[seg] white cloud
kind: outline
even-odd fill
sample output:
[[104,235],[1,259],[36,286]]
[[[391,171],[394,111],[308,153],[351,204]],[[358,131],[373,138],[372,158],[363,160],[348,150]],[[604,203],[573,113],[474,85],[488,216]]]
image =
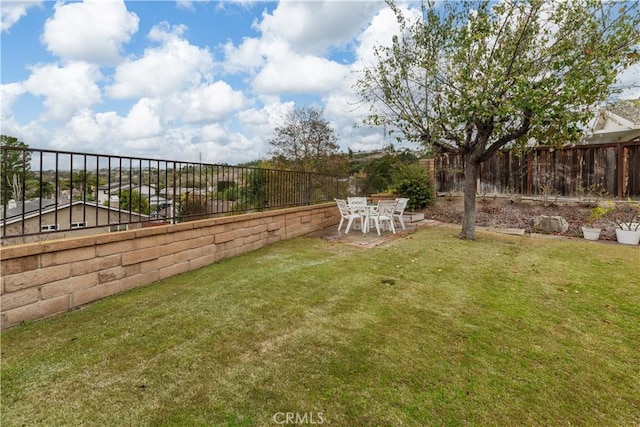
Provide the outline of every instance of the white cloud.
[[324,99],[324,115],[326,119],[330,121],[336,133],[339,137],[338,141],[342,150],[345,151],[350,148],[355,151],[379,149],[385,145],[382,128],[377,128],[361,125],[362,119],[365,115],[368,107],[360,104],[354,94],[347,90],[334,93]]
[[[13,127],[15,134],[35,147],[51,147],[72,151],[108,153],[119,155],[234,164],[268,157],[273,130],[282,123],[288,111],[302,104],[283,102],[282,96],[324,108],[326,118],[336,130],[343,149],[380,148],[382,133],[374,129],[353,127],[361,112],[353,109],[353,64],[348,64],[354,56],[362,60],[373,43],[391,39],[390,31],[398,26],[382,2],[332,1],[324,2],[280,2],[271,14],[263,14],[253,29],[261,32],[260,37],[247,37],[238,45],[210,46],[224,49],[224,62],[216,63],[209,47],[188,38],[187,27],[160,22],[149,30],[145,52],[136,56],[127,53],[128,43],[138,29],[138,17],[128,11],[122,2],[93,0],[82,3],[57,3],[41,37],[48,50],[61,57],[59,64],[43,64],[32,67],[32,74],[26,81],[2,87],[2,118],[12,118],[13,101],[26,92],[43,98],[47,111],[37,120]],[[195,2],[178,0],[176,8],[201,10]],[[213,76],[215,66],[224,70],[232,80],[224,80],[222,75]],[[341,50],[346,54],[334,60],[329,56]],[[361,33],[368,21],[382,8],[369,26]],[[66,120],[61,127],[50,120]],[[105,25],[98,18],[103,14],[109,24]],[[127,101],[109,104],[110,98]],[[247,86],[239,89],[240,77]],[[132,106],[127,110],[121,109],[127,103]],[[247,2],[234,3],[244,8]],[[101,113],[94,107],[100,103]]]
[[147,138],[162,135],[162,130],[161,121],[158,110],[161,102],[157,99],[142,98],[135,104],[129,112],[126,118],[122,121],[121,132],[122,137],[126,140],[134,140]]
[[191,11],[195,11],[195,8],[193,4],[193,1],[185,0],[176,0],[176,6],[180,9],[182,9]]
[[152,28],[149,34],[150,40],[162,43],[160,47],[146,49],[143,58],[135,60],[128,60],[117,67],[115,73],[115,82],[106,89],[108,95],[114,98],[123,99],[127,98],[160,96],[187,89],[211,78],[210,74],[213,67],[213,60],[209,51],[192,45],[182,37],[185,27],[178,26],[170,28],[166,22]]
[[[354,138],[361,144],[361,135],[374,132],[380,134],[364,144],[378,148],[382,145],[381,131],[369,128],[354,128],[354,123],[359,122],[366,111],[356,108],[357,99],[352,88],[357,76],[352,71],[373,63],[372,47],[382,42],[390,43],[392,35],[398,31],[398,25],[394,14],[380,2],[281,2],[272,14],[263,13],[263,22],[254,24],[254,28],[262,32],[261,38],[245,38],[237,48],[230,43],[225,46],[226,60],[225,65],[228,72],[245,72],[253,76],[252,88],[258,97],[273,96],[278,100],[280,95],[321,95],[325,105],[325,118],[333,123],[340,138],[340,143],[345,149],[354,143]],[[349,43],[356,45],[356,64],[341,64],[319,55],[333,46]],[[238,115],[238,120],[243,122],[264,114],[264,110],[248,110]],[[259,127],[271,133],[277,124],[270,123]]]
[[159,112],[159,101],[155,99],[142,98],[133,106],[125,117],[119,115],[113,111],[95,114],[89,109],[81,109],[68,121],[67,131],[76,141],[74,145],[82,144],[105,145],[112,147],[127,141],[145,140],[163,135],[163,129]]
[[64,133],[69,138],[55,138],[57,145],[62,149],[78,149],[84,146],[91,146],[97,148],[102,145],[107,143],[107,137],[109,129],[113,129],[110,125],[116,124],[114,119],[118,116],[112,112],[94,115],[92,111],[88,109],[81,109],[69,120]]
[[26,90],[21,83],[11,83],[0,85],[0,109],[1,107],[0,116],[0,123],[10,119],[13,117],[12,107],[15,100],[19,98]]
[[242,127],[249,128],[252,133],[260,135],[265,135],[269,139],[274,128],[281,125],[285,119],[287,114],[295,108],[295,104],[291,101],[282,103],[275,99],[268,101],[261,109],[252,108],[239,112],[237,116],[238,120]]
[[[374,56],[374,46],[390,46],[391,44],[393,35],[399,33],[399,27],[394,13],[389,7],[381,10],[378,14],[374,16],[367,28],[358,35],[357,40],[358,45],[356,53],[357,57],[357,62],[365,66],[370,66],[376,62]],[[416,17],[418,12],[414,9],[408,10],[402,9],[405,16],[409,18]]]
[[228,115],[244,107],[248,103],[241,91],[235,91],[225,82],[220,81],[213,84],[201,87],[186,94],[189,102],[189,106],[184,115],[184,120],[188,122],[217,121],[224,119]]
[[47,110],[43,118],[55,120],[66,120],[78,109],[91,106],[102,101],[100,89],[95,82],[103,77],[96,66],[83,62],[72,62],[61,68],[54,64],[34,67],[30,76],[23,84],[24,88],[33,95],[45,97],[44,104]]
[[[123,117],[112,111],[103,113],[95,113],[88,109],[79,110],[67,123],[65,127],[55,134],[52,139],[52,144],[59,149],[86,152],[97,152],[129,156],[137,156],[157,158],[159,153],[168,147],[166,138],[157,111],[157,100],[142,99],[132,107],[127,116]],[[176,158],[175,153],[166,158]],[[169,155],[170,150],[166,150],[164,154]]]
[[255,79],[253,85],[255,92],[269,94],[294,94],[298,93],[315,94],[324,94],[339,87],[349,72],[348,67],[321,57],[309,56],[290,55],[271,59],[258,74]]
[[254,26],[267,38],[282,39],[287,41],[297,53],[323,53],[331,46],[340,47],[349,43],[361,30],[376,12],[385,6],[383,2],[369,1],[281,1],[272,14],[264,13],[262,21]]
[[[250,139],[237,131],[230,130],[223,122],[194,126],[182,120],[181,116],[173,117],[174,111],[170,105],[171,100],[163,98],[143,98],[134,104],[124,117],[114,111],[95,113],[88,109],[79,109],[62,129],[47,138],[56,149],[86,152],[105,152],[118,155],[165,159],[213,162],[240,162],[255,159],[260,146],[265,141]],[[220,84],[222,93],[226,92],[225,84]],[[217,85],[212,85],[215,91]]]
[[64,59],[89,62],[99,64],[115,64],[119,59],[122,47],[138,29],[138,18],[134,13],[128,12],[123,1],[86,0],[81,3],[56,3],[54,15],[46,21],[42,41],[52,53]]
[[398,32],[398,24],[394,14],[389,8],[383,8],[370,21],[369,25],[360,32],[355,41],[356,47],[356,60],[349,67],[349,71],[339,85],[332,91],[323,97],[325,117],[332,122],[339,137],[339,144],[344,151],[350,148],[355,151],[380,149],[387,143],[384,139],[382,128],[378,128],[362,125],[362,120],[368,114],[369,105],[362,103],[353,87],[359,77],[358,71],[377,63],[373,53],[374,46],[382,45],[387,46],[391,44],[392,36]]
[[24,135],[22,127],[19,122],[15,119],[12,107],[14,103],[25,91],[22,84],[18,83],[0,84],[0,134],[14,136],[24,141],[21,137]]
[[202,159],[203,162],[220,163],[238,163],[250,160],[255,160],[260,156],[261,150],[261,143],[255,140],[249,139],[245,135],[233,132],[219,124],[213,124],[201,128],[198,133],[194,136],[193,141],[198,142],[188,147],[186,155],[190,158],[196,160]]
[[277,40],[261,38],[245,38],[237,48],[230,42],[224,45],[225,61],[222,65],[225,70],[230,73],[239,73],[237,72],[253,73],[257,72],[266,62],[271,57],[282,57],[290,52],[289,44],[283,40]]
[[0,31],[7,31],[24,16],[26,16],[28,9],[33,7],[42,5],[42,0],[36,0],[32,1],[26,0],[21,1],[3,1],[0,7]]
[[[348,66],[340,64],[322,56],[330,47],[348,44],[362,29],[375,13],[385,6],[380,2],[342,1],[294,2],[282,1],[271,14],[263,12],[262,21],[254,24],[254,28],[262,33],[260,38],[245,38],[237,48],[231,43],[227,43],[224,47],[226,58],[224,65],[227,72],[244,72],[256,75],[252,86],[258,94],[324,94],[336,90],[344,80],[349,72]],[[391,21],[395,23],[394,14],[390,14]]]
[[636,63],[631,66],[619,74],[616,83],[617,86],[624,88],[619,97],[623,99],[640,99],[640,63]]

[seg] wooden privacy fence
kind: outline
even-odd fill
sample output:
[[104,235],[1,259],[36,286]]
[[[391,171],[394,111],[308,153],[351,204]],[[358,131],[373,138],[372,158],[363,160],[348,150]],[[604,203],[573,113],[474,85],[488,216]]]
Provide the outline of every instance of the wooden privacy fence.
[[[477,190],[479,194],[516,194],[532,196],[556,195],[570,197],[579,197],[589,193],[624,198],[630,197],[634,199],[640,198],[640,141],[621,143],[578,145],[560,148],[546,147],[537,147],[525,154],[502,152],[489,161],[482,164],[480,168]],[[441,155],[435,160],[436,176],[436,191],[443,193],[463,192],[464,163],[462,155]]]

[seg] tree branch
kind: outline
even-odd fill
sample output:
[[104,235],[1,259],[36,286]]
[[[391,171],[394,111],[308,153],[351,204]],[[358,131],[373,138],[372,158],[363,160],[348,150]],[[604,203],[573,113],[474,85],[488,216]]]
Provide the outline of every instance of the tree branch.
[[481,156],[480,162],[488,160],[494,156],[496,152],[510,142],[524,136],[528,133],[531,126],[531,120],[532,114],[531,110],[526,110],[524,114],[521,125],[513,131],[504,135],[489,146]]

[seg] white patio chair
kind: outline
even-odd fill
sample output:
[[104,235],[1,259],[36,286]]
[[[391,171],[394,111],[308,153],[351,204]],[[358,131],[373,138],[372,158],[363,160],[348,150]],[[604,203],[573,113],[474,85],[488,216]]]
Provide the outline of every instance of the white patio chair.
[[360,219],[361,227],[364,231],[363,215],[357,212],[353,212],[349,210],[347,203],[344,199],[335,199],[336,202],[341,215],[341,218],[338,229],[339,233],[345,219],[347,220],[347,225],[345,230],[345,234],[348,233],[355,219]]
[[368,220],[366,224],[367,232],[371,222],[375,224],[378,236],[380,233],[380,226],[386,223],[391,231],[396,235],[393,217],[394,212],[397,204],[395,200],[380,200],[378,203],[377,208],[373,210],[369,213]]
[[394,219],[396,218],[398,219],[403,230],[406,229],[403,219],[403,217],[404,211],[408,203],[409,199],[410,198],[396,198],[396,204],[397,202],[396,208],[393,214]]
[[347,203],[350,211],[355,212],[361,212],[367,209],[367,198],[365,197],[347,197]]
[[[364,219],[367,215],[368,203],[366,197],[347,197],[347,204],[348,208],[351,213],[357,213],[361,215]],[[364,228],[361,230],[364,231]]]

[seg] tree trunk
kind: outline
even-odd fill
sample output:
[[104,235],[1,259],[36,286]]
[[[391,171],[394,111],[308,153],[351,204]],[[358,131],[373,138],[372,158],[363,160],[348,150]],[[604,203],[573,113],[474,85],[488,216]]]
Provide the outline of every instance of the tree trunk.
[[472,154],[468,154],[466,157],[464,172],[465,173],[464,180],[463,195],[464,193],[464,213],[462,221],[462,229],[459,237],[468,240],[475,240],[475,228],[476,206],[476,182],[479,164]]

